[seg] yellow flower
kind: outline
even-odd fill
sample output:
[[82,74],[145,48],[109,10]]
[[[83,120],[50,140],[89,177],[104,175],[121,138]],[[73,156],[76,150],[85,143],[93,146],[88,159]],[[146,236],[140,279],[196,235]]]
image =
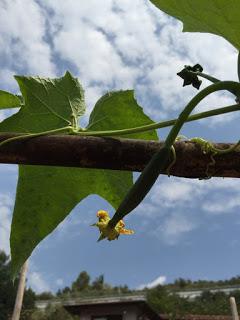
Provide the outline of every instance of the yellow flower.
[[132,230],[125,229],[125,224],[123,220],[120,220],[116,226],[114,227],[116,228],[110,228],[108,225],[110,218],[108,212],[103,210],[100,210],[97,212],[98,222],[92,225],[98,227],[100,232],[100,236],[98,240],[99,241],[105,239],[103,238],[107,238],[109,241],[113,240],[118,239],[119,235],[122,234],[127,234],[129,235],[134,233],[134,231]]
[[109,221],[110,219],[108,212],[103,210],[99,210],[97,213],[97,217],[99,218],[99,222],[101,220],[107,221],[105,220]]

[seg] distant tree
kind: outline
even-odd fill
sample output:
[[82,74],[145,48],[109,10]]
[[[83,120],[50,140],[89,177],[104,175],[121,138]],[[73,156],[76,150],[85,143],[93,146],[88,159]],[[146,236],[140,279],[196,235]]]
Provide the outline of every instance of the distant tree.
[[66,286],[66,287],[61,290],[61,289],[58,290],[56,294],[57,297],[61,297],[63,296],[70,295],[72,291],[70,287]]
[[56,293],[57,298],[58,297],[61,297],[62,295],[62,290],[60,289],[58,289]]
[[92,282],[92,289],[97,290],[99,291],[104,289],[104,276],[103,274],[99,276]]
[[129,293],[132,291],[127,287],[129,286],[126,285],[118,287],[120,288],[120,292],[123,293]]
[[[223,292],[219,292],[213,293],[209,291],[204,291],[201,296],[197,297],[193,300],[182,298],[171,292],[166,289],[166,287],[160,286],[155,287],[155,288],[148,290],[147,296],[148,302],[158,313],[164,313],[168,314],[172,318],[182,316],[186,314],[214,315],[224,315],[230,313],[229,304],[229,295],[227,295]],[[236,301],[240,301],[240,293],[238,293]]]
[[[2,251],[0,251],[0,320],[6,320],[12,314],[14,306],[16,295],[18,284],[18,277],[13,284],[11,279],[10,272],[10,264],[9,257]],[[35,300],[35,294],[32,289],[25,290],[23,305],[23,310],[29,309],[33,309]]]
[[48,300],[53,299],[56,297],[51,293],[53,292],[51,292],[45,291],[47,292],[43,292],[37,295],[36,294],[36,299],[39,300]]
[[219,280],[215,281],[209,280],[200,280],[192,281],[188,279],[179,278],[174,281],[174,283],[172,283],[165,285],[169,288],[176,289],[208,289],[216,287],[236,286],[240,286],[240,277],[239,275],[226,280]]
[[195,308],[195,312],[197,312],[200,314],[220,315],[229,314],[230,311],[229,306],[229,296],[227,295],[223,292],[215,292],[215,293],[208,291],[203,291],[203,293],[192,302],[192,304]]
[[82,271],[77,278],[72,284],[72,290],[75,291],[82,291],[88,289],[89,289],[90,280],[90,276],[89,275],[86,271]]
[[169,291],[163,286],[159,285],[155,287],[154,288],[147,291],[147,300],[149,304],[156,312],[161,313],[165,313],[170,315],[174,312],[177,312],[175,308],[179,299],[179,297],[169,293]]
[[67,294],[71,292],[71,290],[67,285],[66,287],[62,289],[62,293],[65,294]]
[[175,285],[180,289],[185,289],[186,287],[191,285],[191,281],[190,280],[186,280],[182,278],[179,278],[174,281],[174,285]]
[[57,307],[49,305],[44,311],[37,310],[33,313],[31,315],[29,319],[27,320],[72,320],[77,319],[79,320],[79,317],[75,317],[71,315],[62,307]]
[[34,309],[35,305],[36,298],[36,294],[31,288],[27,288],[29,289],[26,289],[24,294],[23,305],[22,309],[25,310],[29,310],[30,308],[30,310]]

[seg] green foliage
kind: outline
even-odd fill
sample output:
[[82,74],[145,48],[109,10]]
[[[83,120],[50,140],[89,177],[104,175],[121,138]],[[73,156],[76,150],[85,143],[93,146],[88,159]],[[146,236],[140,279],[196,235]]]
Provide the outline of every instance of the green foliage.
[[75,281],[73,281],[70,287],[66,287],[58,291],[56,295],[60,298],[79,297],[89,297],[107,295],[126,294],[132,292],[127,285],[119,286],[113,286],[108,283],[106,283],[104,279],[104,275],[102,274],[98,276],[92,281],[90,275],[85,271],[81,271]]
[[48,291],[45,291],[41,293],[36,295],[36,299],[39,300],[50,300],[55,298],[55,297],[52,293]]
[[18,83],[24,99],[24,106],[15,114],[2,122],[0,128],[1,132],[35,133],[53,129],[58,129],[70,124],[73,116],[77,118],[80,115],[84,114],[85,110],[84,99],[84,93],[82,88],[77,79],[73,78],[69,72],[67,72],[64,77],[56,79],[43,78],[37,77],[29,77],[17,76],[15,77]]
[[[134,90],[127,90],[125,91],[112,92],[108,93],[98,100],[90,116],[89,124],[87,128],[92,131],[110,130],[114,130],[131,128],[154,123],[149,117],[144,114],[143,110],[137,103],[134,97]],[[154,130],[149,131],[122,135],[122,137],[127,138],[149,140],[158,140],[157,132]],[[117,135],[121,137],[121,134]]]
[[[4,320],[8,319],[8,316],[12,314],[14,306],[16,295],[18,284],[18,277],[13,284],[10,274],[10,266],[9,257],[2,251],[0,251],[0,320]],[[23,305],[23,312],[27,309],[32,309],[34,306],[35,298],[36,300],[35,293],[30,289],[25,290]]]
[[230,0],[226,1],[222,0],[182,0],[149,0],[161,10],[183,22],[183,32],[203,32],[212,33],[223,37],[239,50],[240,50],[240,1]]
[[[132,184],[132,173],[103,170],[34,166],[19,166],[19,177],[11,233],[12,272],[15,276],[24,262],[38,243],[54,230],[57,226],[71,211],[80,201],[89,195],[96,194],[107,200],[112,206],[116,208]],[[85,109],[84,95],[83,90],[78,81],[67,72],[63,78],[55,79],[32,77],[16,77],[24,99],[24,105],[17,113],[3,121],[0,125],[0,132],[11,132],[34,133],[44,132],[52,129],[57,130],[71,124],[73,129],[77,129],[78,117],[84,113]],[[91,131],[100,130],[107,130],[111,128],[119,128],[132,127],[136,124],[140,125],[153,123],[144,113],[134,98],[133,91],[121,91],[108,94],[98,101],[90,117],[89,127]],[[150,131],[146,133],[136,133],[131,138],[157,139],[156,131]]]
[[104,275],[102,274],[93,281],[92,286],[93,290],[97,290],[100,291],[104,289]]
[[[211,281],[203,280],[192,281],[189,279],[178,278],[172,283],[167,284],[163,286],[158,286],[152,289],[147,290],[147,298],[149,303],[157,312],[166,313],[173,317],[177,315],[191,314],[214,315],[230,315],[230,307],[229,300],[230,296],[234,296],[239,307],[240,305],[240,290],[233,291],[229,294],[225,294],[223,291],[210,292],[210,289],[222,288],[229,286],[240,285],[240,275],[226,280]],[[180,291],[193,290],[202,290],[202,294],[194,299],[182,298],[176,294]]]
[[[205,291],[198,297],[192,300],[178,296],[175,292],[175,294],[170,291],[165,287],[161,286],[158,286],[154,288],[147,291],[147,299],[149,304],[156,312],[168,314],[172,318],[174,318],[188,314],[207,315],[229,315],[230,311],[229,300],[229,296],[223,292],[219,292],[213,293],[209,291]],[[240,297],[239,290],[236,297]],[[231,293],[231,296],[235,296],[235,293]]]
[[170,295],[166,288],[162,286],[158,286],[147,292],[147,299],[149,304],[152,308],[158,312],[169,314],[171,314],[175,309],[175,305],[178,297],[174,295]]
[[62,306],[50,306],[44,311],[36,310],[36,311],[32,313],[28,320],[72,320],[77,319],[79,320],[79,317],[70,315]]
[[85,290],[89,288],[90,281],[90,277],[88,273],[86,271],[82,271],[77,278],[72,284],[72,290],[75,291],[80,291]]
[[21,99],[16,95],[14,95],[8,92],[1,90],[0,91],[0,109],[14,108],[19,107],[20,107],[21,101]]
[[189,279],[178,278],[172,283],[166,284],[165,286],[170,290],[185,290],[198,289],[202,289],[206,288],[209,289],[219,287],[240,286],[240,276],[236,276],[226,280],[219,280],[215,281],[207,280],[199,280],[193,281]]
[[[227,280],[212,281],[202,280],[192,281],[189,279],[178,278],[174,282],[163,286],[159,285],[151,289],[144,289],[143,292],[130,290],[127,286],[118,286],[114,287],[104,281],[103,275],[98,276],[98,277],[90,283],[90,276],[85,270],[79,274],[76,280],[72,283],[71,288],[67,287],[59,291],[57,296],[62,299],[73,297],[93,297],[106,295],[107,296],[111,296],[125,294],[135,294],[142,293],[147,294],[147,300],[150,306],[157,312],[163,314],[168,314],[171,319],[178,318],[187,314],[218,315],[229,315],[230,313],[229,297],[234,295],[237,305],[240,306],[240,290],[233,291],[230,295],[220,291],[216,292],[210,292],[209,288],[214,288],[227,286],[240,285],[240,277],[237,276]],[[48,307],[45,312],[35,311],[31,317],[26,320],[45,320],[54,313],[55,307]],[[202,289],[202,294],[194,299],[182,298],[176,292],[187,290],[192,290],[194,289]],[[88,285],[80,288],[73,285],[79,281],[79,279],[89,279]],[[39,295],[37,295],[37,299],[39,299]]]
[[[240,83],[230,81],[221,81],[210,76],[201,74],[202,67],[198,64],[186,71],[182,70],[179,75],[185,80],[185,84],[192,84],[199,89],[200,81],[197,76],[201,76],[216,83],[204,89],[195,96],[186,106],[171,130],[163,146],[152,158],[133,186],[132,173],[118,171],[39,166],[19,166],[19,176],[11,230],[12,273],[14,278],[24,262],[30,255],[39,242],[43,239],[57,227],[80,201],[92,194],[96,194],[108,201],[117,210],[107,226],[113,228],[124,216],[132,211],[144,198],[149,191],[161,172],[168,169],[176,161],[170,155],[175,154],[173,146],[179,132],[195,107],[206,97],[210,94],[221,90],[227,90],[235,94],[239,102]],[[54,79],[35,77],[15,76],[22,94],[22,98],[0,90],[0,108],[21,106],[20,110],[0,124],[0,132],[15,132],[22,133],[21,139],[45,134],[63,132],[70,134],[103,136],[119,135],[124,134],[124,129],[129,129],[124,137],[131,138],[157,140],[156,130],[148,131],[147,125],[154,123],[146,116],[134,98],[134,93],[130,90],[108,93],[97,102],[91,114],[89,124],[86,129],[79,127],[79,117],[83,115],[85,111],[84,91],[77,79],[68,72],[62,78]],[[232,0],[226,3],[221,0],[203,1],[178,0],[151,0],[155,5],[164,11],[183,21],[184,25],[184,31],[209,32],[222,36],[233,44],[236,48],[240,49],[240,35],[238,31],[240,27],[240,3]],[[0,148],[4,148],[4,144],[20,138],[16,137],[0,143]],[[232,150],[228,149],[221,152],[228,152]],[[238,75],[240,63],[238,61]]]

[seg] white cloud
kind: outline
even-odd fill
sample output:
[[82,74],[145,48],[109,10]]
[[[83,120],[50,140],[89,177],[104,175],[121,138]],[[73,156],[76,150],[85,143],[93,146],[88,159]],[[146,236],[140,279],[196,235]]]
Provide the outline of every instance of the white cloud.
[[17,70],[24,71],[24,73],[38,74],[40,75],[44,74],[50,76],[55,73],[54,65],[51,60],[51,52],[49,44],[45,41],[44,37],[46,36],[46,20],[40,8],[36,2],[31,0],[23,0],[25,1],[17,0],[6,1],[0,3],[1,8],[0,13],[0,37],[1,41],[0,50],[1,61],[13,67],[14,71]]
[[238,193],[232,194],[219,197],[216,197],[213,202],[213,200],[207,200],[203,203],[202,207],[203,209],[204,210],[210,213],[217,214],[226,213],[230,213],[240,207],[240,192]]
[[[134,88],[139,99],[144,105],[144,110],[156,120],[166,118],[173,112],[179,111],[197,91],[191,87],[182,88],[182,80],[175,75],[187,64],[201,63],[205,71],[224,79],[237,79],[235,64],[237,59],[236,50],[222,38],[210,34],[182,33],[182,24],[178,21],[171,18],[154,7],[149,1],[135,0],[125,0],[120,2],[116,0],[105,0],[104,5],[100,5],[98,0],[80,1],[49,0],[38,3],[32,0],[12,0],[1,4],[0,19],[0,56],[4,64],[0,77],[4,84],[4,88],[17,89],[16,82],[11,76],[15,73],[35,74],[53,76],[63,67],[54,64],[61,59],[77,69],[77,73],[87,90],[86,96],[89,107],[88,114],[97,99],[108,90],[114,90]],[[204,110],[210,107],[217,107],[222,104],[234,104],[234,99],[217,94],[211,97],[202,103],[198,110]],[[223,115],[204,122],[210,126],[233,120],[233,115]]]
[[197,225],[195,221],[191,221],[191,217],[189,215],[187,216],[180,212],[176,212],[171,215],[165,219],[165,220],[154,232],[156,236],[163,240],[166,244],[171,245],[176,245],[181,239],[183,235],[197,228]]
[[30,286],[35,292],[40,293],[44,291],[51,291],[51,289],[50,287],[44,279],[42,274],[38,272],[34,271],[32,272],[30,272],[27,278],[28,278],[28,286]]
[[10,205],[11,207],[13,203],[13,199],[7,194],[0,194],[0,201],[1,205],[10,207]]
[[[197,91],[190,87],[182,88],[182,80],[175,75],[187,64],[199,63],[203,65],[204,71],[212,73],[221,78],[237,79],[235,68],[237,53],[235,49],[223,39],[214,35],[182,33],[182,24],[178,21],[171,18],[155,8],[150,2],[139,0],[134,1],[126,0],[120,2],[115,0],[106,0],[103,5],[99,5],[99,1],[93,0],[82,2],[49,0],[44,3],[46,12],[52,11],[48,17],[51,27],[49,31],[53,38],[54,51],[64,60],[69,62],[77,67],[79,76],[90,92],[87,96],[90,106],[105,90],[114,89],[135,88],[139,99],[144,102],[146,112],[156,119],[167,116],[171,112],[181,109]],[[222,103],[233,104],[235,99],[226,98],[221,95],[215,95],[203,103],[199,110],[214,107],[219,107]],[[219,116],[215,123],[222,123],[223,117]],[[224,121],[231,120],[232,116],[224,117]],[[155,106],[152,105],[152,98],[155,98]],[[214,123],[207,121],[208,126]],[[228,58],[222,60],[223,56]]]
[[[195,202],[200,203],[200,207],[205,210],[208,210],[208,206],[210,208],[210,203],[226,203],[222,207],[222,212],[227,212],[228,209],[233,208],[239,205],[240,187],[240,181],[233,179],[213,178],[209,180],[188,179],[173,177],[169,179],[165,177],[163,182],[163,177],[161,180],[151,191],[150,200],[152,204],[159,205],[166,208],[182,207],[192,208],[195,204]],[[208,200],[205,201],[206,196]]]
[[[13,92],[19,93],[19,89],[16,81],[14,78],[15,71],[9,68],[7,68],[1,67],[0,74],[1,91],[2,90],[7,89],[5,90],[10,90]],[[0,57],[1,55],[1,47],[0,49]]]
[[[153,188],[145,200],[135,211],[135,216],[141,216],[141,225],[144,232],[154,236],[167,245],[177,245],[188,239],[191,232],[192,231],[201,227],[210,219],[215,215],[234,215],[235,219],[239,219],[238,210],[240,206],[240,181],[236,179],[231,179],[213,178],[209,180],[186,179],[173,177],[169,178],[165,177],[161,177],[160,181]],[[217,217],[214,217],[215,221],[211,221],[211,227],[214,223],[217,228],[221,228],[220,222]]]
[[56,280],[56,285],[60,287],[63,286],[64,282],[65,281],[61,278],[60,278]]
[[9,239],[10,235],[11,217],[11,208],[13,204],[13,200],[9,195],[5,194],[0,194],[0,250],[4,251],[8,254],[10,254],[10,250]]
[[163,285],[166,281],[167,277],[162,275],[158,277],[152,281],[151,282],[139,285],[136,289],[139,290],[141,290],[145,288],[150,288],[148,289],[155,287],[159,285]]
[[137,214],[145,217],[151,217],[151,216],[156,214],[156,206],[152,203],[145,201],[143,202],[138,206],[136,210]]
[[189,205],[191,206],[192,201],[193,197],[195,200],[201,196],[204,192],[204,186],[203,181],[186,179],[183,178],[179,179],[171,177],[170,179],[165,179],[165,181],[158,183],[151,194],[150,198],[153,203],[156,204],[167,207],[175,207],[177,203],[183,206]]

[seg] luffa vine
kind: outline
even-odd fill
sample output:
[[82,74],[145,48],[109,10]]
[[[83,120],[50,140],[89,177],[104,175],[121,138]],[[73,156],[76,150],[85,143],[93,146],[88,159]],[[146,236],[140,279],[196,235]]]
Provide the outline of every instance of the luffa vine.
[[[190,114],[197,105],[206,97],[212,93],[222,90],[226,90],[236,95],[236,101],[239,102],[240,90],[240,83],[232,81],[221,81],[208,75],[202,73],[203,69],[198,64],[193,67],[187,66],[177,74],[184,79],[184,85],[192,85],[198,89],[202,82],[197,78],[200,76],[213,82],[213,84],[200,91],[187,105],[176,120],[174,120],[174,124],[161,149],[153,156],[151,160],[127,194],[117,209],[112,219],[105,220],[104,232],[100,227],[100,239],[108,238],[108,240],[112,240],[117,239],[120,233],[119,225],[124,217],[136,208],[150,190],[161,172],[166,171],[168,174],[170,169],[174,164],[176,160],[176,155],[174,147],[174,143],[178,137],[180,131],[185,122],[192,121],[211,115],[209,112],[198,114],[191,118]],[[29,133],[4,140],[0,143],[0,147],[17,140],[27,139],[45,135],[61,133],[84,136],[115,136],[139,132],[143,132],[154,129],[164,127],[169,121],[133,128],[118,130],[94,131],[92,132],[80,127],[74,113],[72,113],[72,122],[68,126],[56,129],[49,130],[36,133]],[[225,150],[221,150],[214,147],[210,142],[198,137],[189,140],[196,143],[202,148],[203,153],[207,153],[211,155],[211,162],[206,170],[206,176],[209,177],[208,169],[210,165],[214,165],[215,161],[214,156],[218,154],[228,153],[236,149],[239,145],[240,141],[230,148]],[[215,115],[225,113],[227,109],[232,107],[224,107],[214,111]],[[238,110],[240,106],[238,104],[234,106]],[[97,223],[97,227],[102,224]],[[238,64],[239,66],[239,57]]]
[[[177,119],[154,123],[146,116],[136,102],[131,91],[120,91],[106,95],[97,102],[92,114],[89,125],[85,128],[80,128],[78,118],[85,112],[84,92],[78,81],[68,71],[63,78],[55,79],[47,79],[36,77],[16,77],[23,95],[13,95],[4,91],[0,91],[0,109],[20,107],[18,114],[8,118],[0,124],[0,132],[15,132],[20,135],[5,140],[0,143],[0,151],[7,144],[19,140],[31,139],[40,136],[60,133],[65,134],[84,136],[103,136],[151,139],[156,139],[156,129],[172,126],[162,148],[156,153],[133,185],[131,176],[126,173],[110,174],[106,180],[98,172],[72,168],[72,170],[57,168],[37,168],[20,166],[19,180],[11,234],[12,268],[13,277],[38,243],[48,235],[69,213],[77,203],[90,194],[97,193],[111,203],[116,210],[111,220],[107,211],[101,210],[97,213],[98,221],[93,225],[99,228],[100,234],[99,240],[107,239],[112,240],[117,239],[120,234],[133,234],[132,230],[125,229],[125,225],[122,219],[139,205],[149,191],[161,172],[169,173],[176,160],[174,144],[184,123],[222,114],[240,110],[240,83],[232,81],[221,81],[210,75],[204,73],[200,64],[193,66],[186,66],[178,74],[184,81],[184,85],[192,85],[199,90],[201,83],[199,77],[207,79],[213,83],[198,93],[187,105]],[[211,10],[208,10],[209,1],[203,0],[195,4],[197,14],[192,16],[192,2],[188,0],[179,0],[177,6],[175,0],[150,0],[159,8],[184,22],[185,31],[198,31],[211,32],[224,37],[239,50],[240,46],[240,38],[236,37],[239,33],[239,18],[231,20],[231,16],[240,12],[240,5],[229,0],[229,8],[234,8],[217,17],[224,27],[220,28],[218,23],[216,28],[216,15],[211,20]],[[228,91],[236,96],[236,104],[192,115],[191,113],[203,99],[210,94],[221,90]],[[198,137],[189,140],[201,146],[202,152],[210,156],[210,162],[206,169],[206,178],[211,176],[209,168],[213,168],[219,154],[228,153],[234,150],[239,146],[239,141],[232,147],[224,150],[215,148],[212,143]],[[118,122],[119,115],[111,114],[112,107],[121,113],[129,112],[135,115],[133,122],[130,118]],[[39,192],[48,185],[55,186],[48,190],[49,195],[43,192],[39,197]],[[38,185],[29,186],[28,177],[38,180]],[[217,0],[212,0],[214,10],[214,4],[219,12],[221,6]],[[240,53],[237,64],[238,77],[240,82]],[[202,23],[209,14],[210,18],[202,31]],[[27,203],[30,190],[32,196],[31,201]],[[63,186],[61,191],[57,190],[61,182]],[[50,201],[59,201],[58,207]],[[102,187],[97,188],[98,178]],[[94,176],[95,187],[90,179]],[[117,180],[121,174],[120,183],[116,183]],[[35,214],[33,222],[31,209]],[[49,218],[44,214],[47,209]],[[39,210],[37,201],[41,202]],[[111,191],[115,187],[120,188]]]

